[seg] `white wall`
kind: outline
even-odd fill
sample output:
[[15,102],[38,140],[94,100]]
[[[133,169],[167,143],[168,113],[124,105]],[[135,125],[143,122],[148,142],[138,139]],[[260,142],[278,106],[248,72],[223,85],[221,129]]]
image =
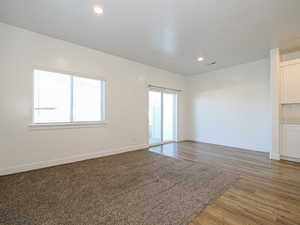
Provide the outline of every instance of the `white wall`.
[[204,142],[255,150],[269,152],[271,148],[271,124],[269,74],[270,63],[268,59],[258,61],[221,70],[193,76],[188,79],[189,99],[189,113],[191,113],[189,123],[189,137],[193,140]]
[[[148,142],[148,120],[147,84],[169,87],[183,90],[179,96],[179,140],[189,139],[211,143],[262,151],[270,151],[271,145],[271,128],[270,113],[269,60],[263,60],[186,78],[180,75],[171,73],[124,59],[59,40],[0,23],[0,153],[0,175],[25,170],[63,163],[141,148],[146,146]],[[66,71],[94,78],[105,78],[108,82],[108,123],[103,126],[92,126],[76,128],[46,128],[38,129],[30,127],[32,115],[32,71],[35,66],[61,71]]]
[[[93,50],[0,23],[0,150],[0,174],[3,174],[71,161],[140,148],[148,144],[147,110],[148,102],[147,84],[150,84],[185,90],[185,78],[180,75],[174,74]],[[34,129],[29,127],[32,116],[32,71],[34,66],[57,70],[74,72],[77,74],[88,75],[95,78],[105,78],[108,82],[108,122],[105,126],[101,126],[67,129]],[[184,90],[179,97],[179,139],[186,139],[186,128],[184,123],[186,98]]]

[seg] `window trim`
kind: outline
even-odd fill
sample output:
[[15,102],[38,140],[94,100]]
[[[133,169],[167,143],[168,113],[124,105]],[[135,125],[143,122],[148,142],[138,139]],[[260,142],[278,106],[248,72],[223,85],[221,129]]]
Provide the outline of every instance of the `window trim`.
[[[29,127],[46,127],[44,128],[51,127],[75,127],[84,127],[89,126],[87,127],[94,126],[102,126],[108,123],[107,112],[107,99],[108,95],[107,94],[108,84],[107,80],[100,76],[94,76],[82,73],[66,71],[64,70],[51,69],[43,67],[37,66],[33,66],[31,72],[32,86],[31,90],[32,90],[31,116],[31,121],[29,125]],[[34,113],[35,109],[34,104],[34,94],[35,87],[34,72],[35,70],[39,70],[48,72],[59,73],[65,75],[69,75],[71,78],[71,88],[70,86],[71,93],[71,97],[70,95],[71,101],[71,106],[70,114],[71,112],[70,118],[72,119],[73,115],[72,110],[73,106],[72,108],[73,100],[72,102],[73,94],[73,79],[74,77],[85,78],[94,80],[101,81],[101,97],[102,95],[101,102],[101,106],[103,106],[101,109],[101,113],[103,120],[95,121],[82,121],[60,122],[54,122],[40,123],[34,122]]]

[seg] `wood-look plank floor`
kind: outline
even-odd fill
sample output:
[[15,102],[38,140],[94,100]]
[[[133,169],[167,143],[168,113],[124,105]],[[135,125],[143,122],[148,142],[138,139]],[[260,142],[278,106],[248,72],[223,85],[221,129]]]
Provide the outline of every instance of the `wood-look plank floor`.
[[300,225],[300,163],[296,163],[285,161],[271,161],[267,153],[249,151],[228,147],[203,143],[185,142],[181,143],[174,143],[150,148],[150,151],[181,159],[191,160],[196,162],[205,164],[235,173],[239,173],[242,177],[239,181],[219,198],[204,210],[199,215],[190,225]]

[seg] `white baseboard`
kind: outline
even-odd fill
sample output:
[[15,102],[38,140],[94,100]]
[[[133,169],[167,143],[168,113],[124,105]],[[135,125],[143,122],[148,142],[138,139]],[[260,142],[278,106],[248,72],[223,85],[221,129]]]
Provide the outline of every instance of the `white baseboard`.
[[143,144],[145,145],[141,145],[129,146],[117,149],[91,153],[87,154],[83,154],[65,158],[44,161],[13,167],[2,169],[0,169],[0,176],[1,176],[23,172],[38,169],[54,166],[70,163],[80,161],[97,158],[101,157],[106,156],[132,151],[144,149],[149,147],[148,144]]
[[296,162],[300,163],[300,159],[298,158],[284,156],[280,156],[280,159],[290,161]]
[[225,143],[221,143],[208,141],[194,140],[189,140],[192,141],[203,143],[210,144],[220,145],[222,146],[236,148],[249,151],[253,151],[269,153],[270,151],[271,150],[267,149],[257,146],[238,145],[229,144]]

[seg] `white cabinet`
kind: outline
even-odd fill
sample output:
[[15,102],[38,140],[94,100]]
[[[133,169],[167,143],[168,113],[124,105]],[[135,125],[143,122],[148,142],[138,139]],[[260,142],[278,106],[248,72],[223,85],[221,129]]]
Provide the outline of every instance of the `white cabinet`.
[[294,161],[300,161],[300,60],[293,60],[291,61],[283,62],[280,67],[281,77],[281,123],[282,123],[280,131],[281,141],[280,152],[281,158]]
[[281,64],[281,102],[284,104],[296,103],[300,103],[300,60],[295,60],[291,61],[285,62]]
[[294,160],[299,161],[296,159],[299,159],[300,161],[300,125],[292,125],[284,124],[283,126],[282,124],[281,131],[282,135],[281,136],[281,148],[280,153],[282,157],[290,160]]

